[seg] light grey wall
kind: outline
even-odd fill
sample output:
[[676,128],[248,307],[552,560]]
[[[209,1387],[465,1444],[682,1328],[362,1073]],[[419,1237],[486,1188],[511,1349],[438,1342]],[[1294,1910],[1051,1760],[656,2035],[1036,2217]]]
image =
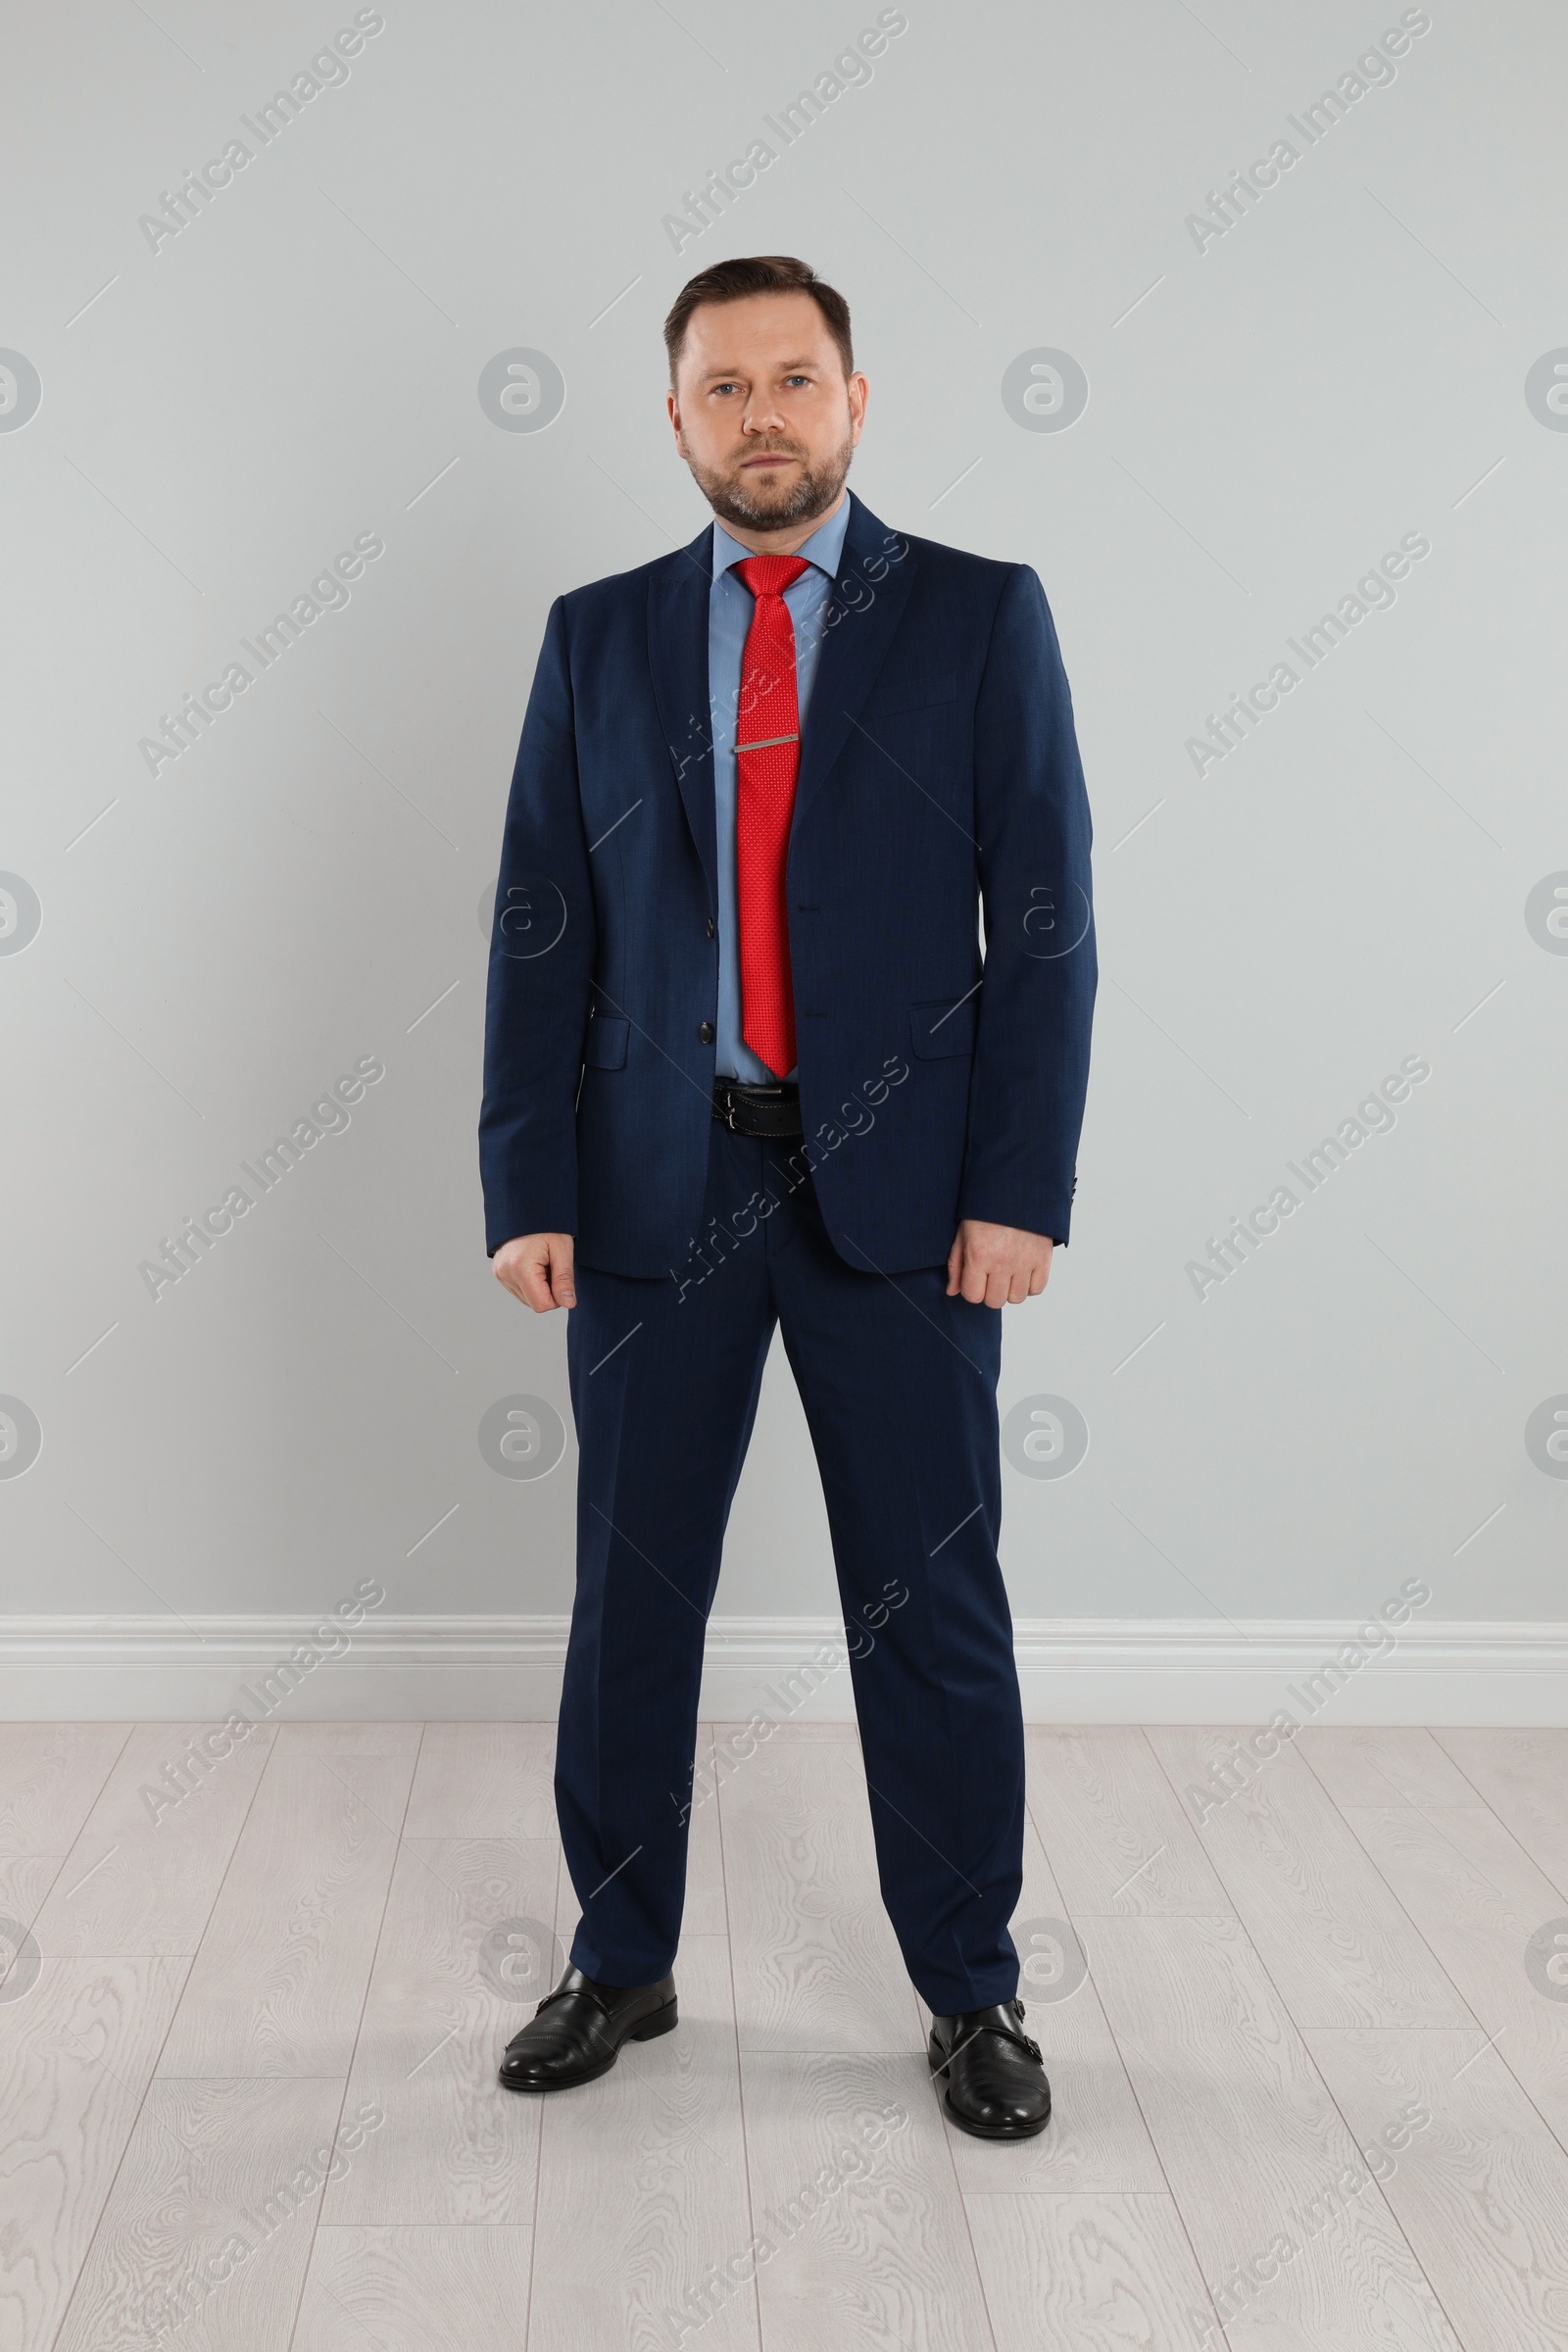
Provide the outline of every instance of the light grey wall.
[[[1299,1616],[1364,1611],[1419,1573],[1436,1618],[1559,1615],[1567,1467],[1540,1434],[1568,1388],[1562,1202],[1568,914],[1561,683],[1568,415],[1545,397],[1568,348],[1559,201],[1565,23],[1552,6],[1436,0],[1393,72],[1310,144],[1291,123],[1402,18],[1398,6],[1105,0],[1083,6],[908,3],[906,27],[788,148],[764,125],[879,16],[861,0],[554,8],[386,0],[383,27],[266,148],[242,124],[356,17],[352,5],[88,1],[13,23],[0,159],[12,235],[2,318],[0,366],[5,709],[0,970],[6,1190],[0,1501],[6,1609],[100,1612],[323,1609],[373,1572],[398,1611],[559,1610],[570,1597],[572,1450],[543,1479],[501,1477],[480,1450],[482,1417],[519,1394],[568,1416],[562,1319],[535,1320],[500,1294],[483,1253],[475,1152],[488,885],[537,641],[555,594],[687,539],[705,516],[664,425],[659,320],[683,277],[725,252],[798,251],[847,291],[873,394],[854,484],[889,523],[1038,566],[1060,628],[1096,816],[1102,996],[1073,1237],[1043,1301],[1007,1313],[1003,1408],[1064,1397],[1088,1429],[1088,1455],[1063,1479],[1008,1464],[1004,1552],[1020,1615]],[[776,1351],[728,1545],[721,1610],[816,1611],[832,1602],[825,1526],[800,1409]],[[363,1056],[385,1074],[190,1273],[153,1298],[138,1267]],[[175,760],[138,749],[278,612],[364,533],[385,552]],[[486,365],[517,349],[549,355],[566,394],[545,430],[503,430],[477,397]],[[1411,1055],[1431,1072],[1312,1196],[1286,1171]],[[1431,549],[1311,671],[1288,647],[1410,533]],[[1236,1272],[1198,1295],[1189,1262],[1284,1182],[1301,1203]],[[674,247],[685,192],[760,137],[782,150],[722,220]],[[1229,699],[1288,661],[1300,682],[1223,759],[1189,750]],[[254,156],[176,236],[142,225],[180,177],[241,136]],[[1288,138],[1299,157],[1222,235],[1194,222],[1226,177]],[[1062,430],[1027,371],[1049,350],[1086,372],[1088,408]],[[1003,398],[1015,362],[1045,415]]]

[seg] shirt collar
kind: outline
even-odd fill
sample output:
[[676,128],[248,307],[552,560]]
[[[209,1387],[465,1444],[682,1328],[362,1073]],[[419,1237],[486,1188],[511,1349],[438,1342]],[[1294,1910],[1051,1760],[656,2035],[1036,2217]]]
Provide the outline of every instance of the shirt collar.
[[[810,535],[796,552],[832,579],[836,577],[850,514],[851,499],[846,495],[839,509]],[[755,552],[738,543],[715,516],[713,524],[713,575],[715,580],[725,571]]]

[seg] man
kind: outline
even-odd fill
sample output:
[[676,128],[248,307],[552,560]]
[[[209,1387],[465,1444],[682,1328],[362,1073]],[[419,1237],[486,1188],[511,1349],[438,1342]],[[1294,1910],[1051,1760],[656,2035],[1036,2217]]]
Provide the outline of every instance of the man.
[[671,2031],[704,1633],[775,1321],[800,1389],[823,1483],[847,1625],[882,1893],[915,1986],[934,2014],[929,2056],[954,2121],[983,2137],[1021,2138],[1045,2128],[1051,2091],[1023,2017],[1008,1923],[1021,1889],[1024,1743],[1008,1606],[998,1563],[1000,1307],[1039,1294],[1068,1230],[1097,970],[1090,912],[1090,819],[1056,636],[1035,572],[889,531],[845,486],[867,405],[843,299],[793,258],[721,262],[687,284],[665,320],[674,440],[715,517],[686,549],[560,598],[550,612],[510,793],[490,969],[480,1151],[489,1247],[499,1280],[537,1312],[564,1306],[579,1453],[577,1583],[559,1729],[555,1794],[580,1918],[566,1973],[505,2053],[500,2081],[518,2091],[566,2088],[606,2072],[623,2043]]

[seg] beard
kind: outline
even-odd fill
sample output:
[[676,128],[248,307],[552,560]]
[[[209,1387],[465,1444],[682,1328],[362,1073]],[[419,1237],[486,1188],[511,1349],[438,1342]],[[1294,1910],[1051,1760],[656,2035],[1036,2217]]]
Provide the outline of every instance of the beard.
[[785,528],[812,519],[834,505],[844,485],[855,446],[848,425],[840,448],[811,467],[802,447],[787,441],[772,441],[749,446],[733,463],[759,455],[782,455],[801,460],[804,469],[787,488],[778,474],[767,470],[751,484],[734,475],[702,466],[682,437],[681,451],[703,495],[720,520],[758,531]]

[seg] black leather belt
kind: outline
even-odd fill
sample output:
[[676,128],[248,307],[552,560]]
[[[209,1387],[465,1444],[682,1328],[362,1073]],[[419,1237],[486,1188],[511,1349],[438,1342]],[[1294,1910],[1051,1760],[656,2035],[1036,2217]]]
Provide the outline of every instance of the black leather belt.
[[789,1081],[762,1087],[718,1076],[713,1088],[713,1116],[723,1121],[732,1131],[743,1136],[782,1140],[801,1139],[804,1133],[797,1083]]

